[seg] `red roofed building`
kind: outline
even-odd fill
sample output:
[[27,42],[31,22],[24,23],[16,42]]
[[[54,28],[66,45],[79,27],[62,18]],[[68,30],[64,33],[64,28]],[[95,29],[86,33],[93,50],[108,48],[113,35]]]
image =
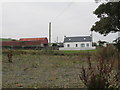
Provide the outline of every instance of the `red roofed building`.
[[19,41],[39,41],[37,40],[43,41],[47,41],[48,43],[48,39],[46,38],[20,38]]
[[5,47],[17,47],[15,46],[24,47],[36,47],[37,48],[42,47],[46,47],[48,44],[48,39],[46,38],[22,38],[16,41],[4,41],[0,42],[0,46]]
[[22,38],[18,40],[21,41],[41,41],[41,43],[46,44],[48,44],[48,39],[46,38]]

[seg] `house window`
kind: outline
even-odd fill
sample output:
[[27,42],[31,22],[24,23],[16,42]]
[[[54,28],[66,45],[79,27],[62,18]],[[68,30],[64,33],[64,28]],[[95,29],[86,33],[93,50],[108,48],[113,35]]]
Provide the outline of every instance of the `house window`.
[[76,47],[78,47],[78,44],[76,44]]
[[70,47],[70,44],[67,44],[67,47]]
[[89,47],[89,43],[87,43],[86,46]]
[[83,43],[82,42],[81,47],[85,47],[85,44]]

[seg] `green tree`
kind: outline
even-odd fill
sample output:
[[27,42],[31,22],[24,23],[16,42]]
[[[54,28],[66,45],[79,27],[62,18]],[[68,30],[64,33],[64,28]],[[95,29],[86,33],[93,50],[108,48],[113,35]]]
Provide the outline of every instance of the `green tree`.
[[108,42],[99,40],[98,42],[100,47],[103,47],[105,43],[106,43]]
[[[109,2],[113,0],[106,0],[106,2],[101,4],[93,13],[99,18],[99,21],[95,22],[96,23],[92,26],[91,31],[94,31],[99,33],[105,36],[109,34],[110,33],[120,32],[120,0],[114,0],[118,2]],[[116,39],[117,43],[116,41],[116,47],[118,50],[119,53],[120,51],[120,39]],[[97,2],[103,1],[101,0],[94,0]]]
[[97,47],[97,43],[96,42],[92,42],[92,46],[95,47],[93,46]]
[[120,51],[120,37],[119,37],[115,40],[114,41],[116,44],[115,45],[118,50],[119,53]]
[[118,2],[109,2],[103,3],[100,5],[99,6],[94,12],[95,16],[96,14],[99,19],[99,21],[95,22],[96,23],[92,26],[91,31],[99,32],[100,34],[107,35],[109,33],[114,33],[120,31],[120,1]]

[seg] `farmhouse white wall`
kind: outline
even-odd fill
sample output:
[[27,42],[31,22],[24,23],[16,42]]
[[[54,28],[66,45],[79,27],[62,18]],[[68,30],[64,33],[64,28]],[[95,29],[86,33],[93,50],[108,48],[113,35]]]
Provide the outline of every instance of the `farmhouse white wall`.
[[[81,47],[81,44],[85,44],[85,47],[88,47],[87,44],[89,44],[89,47],[93,47],[92,46],[92,42],[65,42],[64,44],[64,48],[68,48],[67,44],[68,45],[69,43],[70,46],[68,47],[74,48],[72,47],[77,48],[79,47],[84,48],[84,47]],[[77,43],[77,47],[76,46]]]

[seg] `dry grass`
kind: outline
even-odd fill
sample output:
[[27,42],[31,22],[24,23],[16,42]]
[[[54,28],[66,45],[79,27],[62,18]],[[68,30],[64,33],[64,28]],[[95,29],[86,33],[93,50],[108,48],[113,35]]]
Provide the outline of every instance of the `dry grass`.
[[[70,52],[48,51],[30,50],[17,50],[13,51],[13,63],[9,63],[8,61],[8,57],[7,56],[8,50],[3,50],[2,59],[2,72],[3,70],[2,84],[3,88],[22,88],[20,87],[27,88],[81,88],[85,87],[85,86],[80,79],[79,76],[81,72],[81,68],[82,66],[87,67],[88,57],[90,54],[91,59],[91,63],[93,66],[97,66],[97,62],[96,61],[99,56],[100,55],[106,57],[112,56],[114,54],[113,51],[115,51],[111,49],[110,53],[106,52],[109,54],[101,53],[101,49],[93,51],[86,51],[72,52],[68,53]],[[115,63],[116,63],[114,67],[118,66],[117,65],[116,61],[117,61],[115,57],[112,59],[116,60]],[[88,52],[90,52],[89,55],[88,56]]]
[[80,56],[68,56],[44,55],[32,55],[28,54],[13,55],[13,63],[9,63],[7,58],[6,54],[4,54],[2,55],[3,67],[3,77],[2,86],[5,88],[15,88],[19,87],[30,88],[50,88],[54,87],[63,88],[79,88],[83,87],[82,81],[81,83],[79,77],[79,76],[81,64],[85,64],[83,60],[80,60]]

